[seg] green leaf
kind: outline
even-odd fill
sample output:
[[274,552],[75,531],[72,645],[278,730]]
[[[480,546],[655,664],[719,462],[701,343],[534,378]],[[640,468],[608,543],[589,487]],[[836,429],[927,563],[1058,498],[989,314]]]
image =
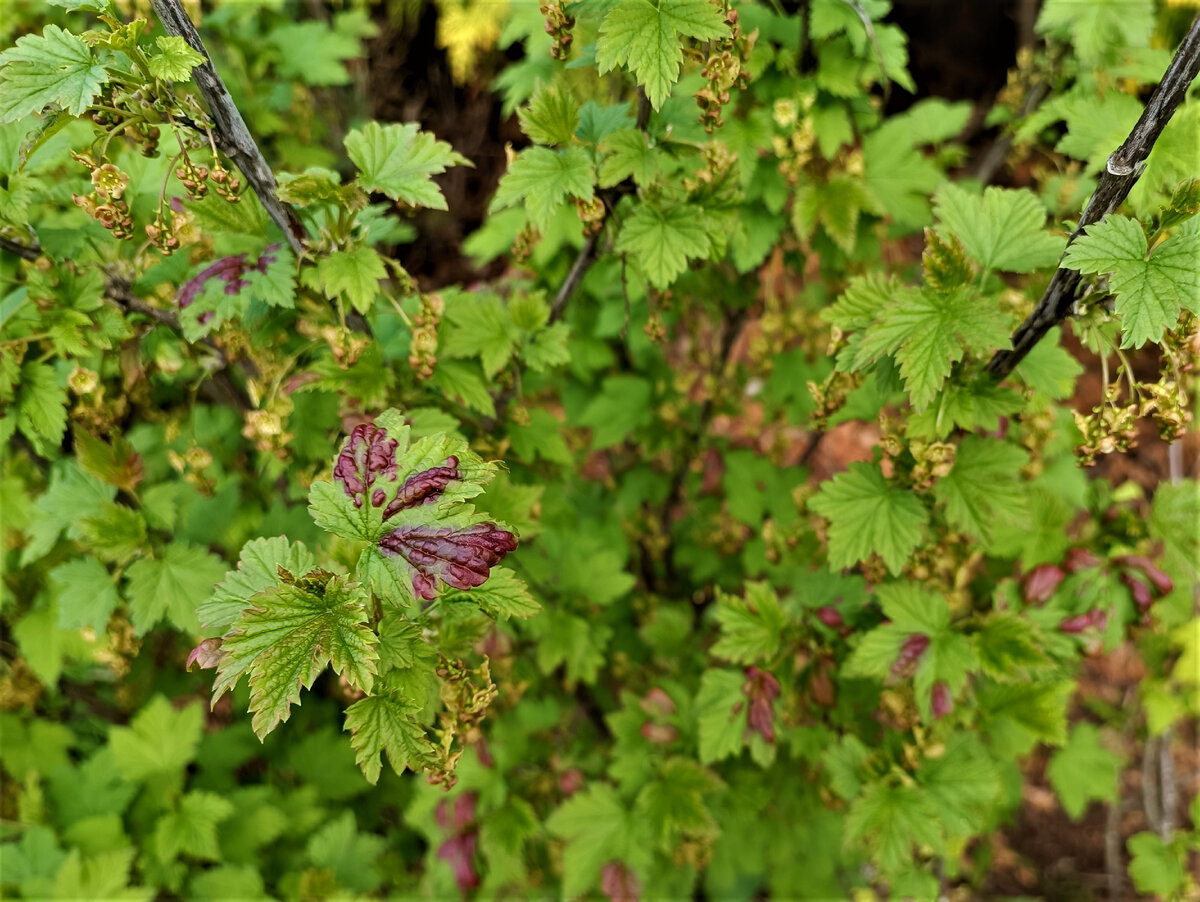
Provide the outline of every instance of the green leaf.
[[1131,856],[1131,860],[1128,869],[1130,877],[1139,893],[1163,899],[1173,898],[1187,886],[1187,875],[1185,869],[1187,854],[1169,846],[1156,833],[1142,832],[1129,837],[1126,844]]
[[703,797],[720,789],[723,785],[716,775],[696,762],[685,758],[670,758],[658,771],[656,778],[643,787],[637,796],[635,814],[645,822],[663,851],[674,851],[679,840],[688,836],[711,835],[717,833],[717,824],[705,805]]
[[635,429],[648,424],[652,418],[651,404],[652,386],[650,382],[638,376],[610,376],[604,380],[600,393],[596,394],[576,420],[576,425],[592,427],[593,431],[592,449],[597,450],[621,443]]
[[453,327],[445,341],[444,354],[454,358],[479,357],[488,378],[493,378],[509,361],[517,334],[508,312],[500,298],[490,295],[475,296],[463,295],[446,305],[445,317]]
[[612,787],[605,784],[595,784],[571,796],[546,820],[546,828],[553,834],[566,840],[563,862],[562,897],[567,898],[581,897],[598,882],[603,866],[610,861],[621,861],[634,868],[649,865],[649,849],[643,844],[647,833],[643,824],[618,797]]
[[567,682],[593,684],[605,662],[605,650],[612,635],[612,628],[563,611],[551,608],[546,610],[538,617],[530,621],[529,628],[537,636],[537,664],[542,673],[552,673],[558,666],[565,665]]
[[1019,756],[1025,754],[1039,741],[1059,746],[1066,740],[1067,730],[1066,706],[1075,688],[1074,682],[1059,682],[1022,682],[1009,685],[984,685],[978,692],[978,708],[982,716],[981,732],[989,736],[989,743],[999,755]]
[[999,682],[1012,682],[1027,679],[1030,669],[1044,667],[1048,662],[1048,658],[1042,650],[1043,639],[1028,619],[1009,612],[994,611],[990,614],[976,634],[976,647],[983,672]]
[[611,187],[631,176],[639,186],[649,185],[660,171],[659,152],[645,133],[637,128],[623,128],[606,136],[600,146],[603,156],[599,176],[600,187]]
[[377,638],[366,624],[369,596],[360,584],[339,576],[330,576],[324,586],[283,585],[267,589],[252,598],[252,606],[242,613],[223,643],[214,686],[214,703],[247,672],[251,688],[250,711],[254,714],[252,727],[260,739],[289,717],[292,704],[298,702],[301,688],[308,688],[328,664],[356,688],[369,692],[373,683],[377,656]]
[[526,618],[541,611],[541,605],[534,599],[525,583],[510,569],[498,566],[492,569],[488,580],[482,585],[468,590],[446,589],[441,596],[443,604],[458,601],[473,603],[493,619]]
[[566,90],[556,86],[541,86],[535,93],[529,105],[518,111],[518,117],[523,132],[535,143],[545,145],[565,145],[570,144],[579,125],[579,106]]
[[542,373],[570,362],[571,357],[568,343],[571,329],[565,322],[556,322],[528,337],[521,351],[521,358],[533,372]]
[[1148,46],[1154,26],[1155,13],[1153,4],[1147,0],[1090,0],[1084,4],[1077,0],[1047,0],[1040,12],[1035,29],[1040,33],[1069,38],[1083,63],[1087,65],[1094,65],[1106,60],[1112,50],[1124,47],[1137,48]]
[[911,863],[914,844],[940,849],[942,845],[939,827],[939,812],[928,792],[917,786],[892,786],[876,783],[868,786],[862,795],[851,804],[845,823],[847,840],[860,842],[870,849],[884,872],[897,871]]
[[[884,210],[897,224],[906,228],[918,229],[930,221],[928,197],[945,179],[943,172],[936,164],[914,148],[914,140],[901,117],[895,117],[863,138],[863,178],[879,209]],[[854,93],[859,94],[862,90],[855,88]]]
[[108,79],[106,69],[96,63],[91,51],[83,39],[55,25],[47,25],[41,36],[29,34],[17,39],[14,45],[0,54],[0,123],[14,122],[31,113],[40,113],[44,107],[54,105],[64,108],[71,116],[81,116]]
[[358,832],[353,811],[345,811],[339,818],[330,822],[313,836],[307,846],[307,853],[315,866],[331,870],[338,885],[356,893],[368,893],[377,888],[382,881],[382,875],[375,864],[387,845],[384,837]]
[[283,24],[272,29],[266,38],[277,50],[275,57],[276,76],[286,82],[298,81],[304,84],[316,86],[332,86],[349,84],[351,78],[344,61],[360,58],[363,54],[363,46],[358,36],[340,29],[331,28],[326,22],[314,20]]
[[379,289],[378,282],[386,276],[386,269],[378,253],[372,248],[364,244],[358,244],[349,249],[336,251],[318,260],[318,272],[326,295],[331,298],[343,295],[358,312],[365,315],[372,309]]
[[50,572],[50,578],[58,593],[58,626],[63,629],[91,628],[98,635],[103,634],[112,612],[121,601],[109,571],[98,561],[90,556],[72,560],[60,565]]
[[993,807],[1001,788],[1000,773],[978,738],[971,734],[956,734],[948,740],[944,751],[939,757],[926,759],[921,765],[916,777],[938,809],[940,823],[950,837],[963,839],[987,830]]
[[67,424],[67,393],[65,388],[59,386],[54,368],[32,360],[21,366],[18,427],[40,453],[47,454],[61,443]]
[[1066,245],[1066,238],[1045,232],[1046,212],[1040,200],[1031,191],[990,187],[986,188],[981,196],[973,195],[956,184],[947,182],[938,191],[934,199],[936,214],[948,232],[959,239],[967,253],[985,269],[1012,272],[1031,272],[1058,262]]
[[155,851],[162,862],[169,862],[184,854],[191,858],[210,861],[219,861],[221,857],[217,834],[217,824],[230,817],[235,811],[233,803],[216,793],[201,791],[191,791],[180,798],[175,809],[160,817],[156,825],[153,839]]
[[841,569],[865,560],[873,553],[880,554],[892,574],[899,573],[921,540],[930,515],[919,499],[907,490],[890,484],[877,465],[855,461],[845,472],[822,484],[820,491],[808,503],[809,508],[829,520],[829,558],[831,567]]
[[1060,327],[1055,327],[1043,337],[1017,366],[1016,371],[1023,381],[1036,393],[1055,401],[1073,396],[1076,379],[1084,372],[1083,366],[1060,344],[1061,332]]
[[1074,726],[1066,745],[1054,753],[1047,767],[1047,777],[1059,796],[1065,811],[1075,821],[1081,817],[1090,801],[1102,801],[1115,802],[1118,798],[1118,778],[1123,758],[1110,751],[1101,744],[1099,730],[1091,724],[1081,723]]
[[164,80],[183,82],[190,80],[192,69],[204,63],[206,59],[188,44],[184,38],[176,36],[159,36],[156,40],[157,52],[149,55],[147,65],[153,77]]
[[1163,540],[1165,565],[1173,572],[1185,575],[1188,581],[1200,581],[1200,532],[1195,528],[1200,519],[1200,483],[1189,479],[1176,484],[1160,484],[1154,495],[1149,523],[1152,535]]
[[678,78],[683,58],[680,37],[687,36],[703,40],[717,39],[728,34],[728,26],[724,23],[720,10],[705,0],[658,0],[657,4],[644,0],[622,0],[605,16],[596,45],[596,62],[601,76],[619,65],[625,65],[645,90],[655,110],[660,109]]
[[574,146],[557,152],[543,147],[532,147],[523,151],[512,162],[501,180],[491,205],[492,211],[511,206],[523,201],[530,221],[538,228],[544,230],[550,226],[552,218],[569,196],[590,202],[594,196],[595,170],[588,153],[582,147]]
[[1121,319],[1123,347],[1140,347],[1148,341],[1158,343],[1164,331],[1176,326],[1181,307],[1200,314],[1200,268],[1195,264],[1200,257],[1200,232],[1194,230],[1174,235],[1155,247],[1151,255],[1144,231],[1138,221],[1111,213],[1100,222],[1089,226],[1068,250],[1064,265],[1084,273],[1109,274],[1109,287],[1116,294],[1115,308]]
[[161,559],[142,559],[134,562],[127,571],[126,597],[129,603],[130,615],[138,635],[143,635],[164,617],[174,626],[186,632],[196,632],[199,624],[196,614],[196,607],[211,594],[214,585],[224,574],[224,566],[218,558],[201,548],[183,542],[172,542],[164,548]]
[[368,192],[382,192],[392,199],[411,205],[447,211],[445,197],[430,177],[456,165],[470,165],[467,159],[452,149],[448,143],[436,140],[434,136],[420,132],[416,124],[394,124],[383,126],[376,122],[369,122],[360,130],[352,130],[345,139],[346,151],[359,170],[358,180],[361,187]]
[[616,246],[616,251],[630,255],[653,285],[660,290],[669,286],[686,269],[690,260],[707,257],[711,249],[709,234],[702,215],[697,215],[696,208],[683,205],[660,208],[644,202],[623,222]]
[[352,735],[351,744],[355,751],[357,763],[367,780],[373,785],[377,783],[382,769],[381,753],[386,753],[388,760],[396,774],[402,774],[406,768],[419,772],[425,770],[432,765],[436,757],[434,748],[417,718],[423,706],[423,700],[404,699],[394,692],[362,699],[347,709],[345,727]]
[[109,743],[114,761],[121,775],[127,780],[137,782],[161,775],[178,775],[194,760],[203,729],[204,714],[200,704],[190,704],[176,711],[163,695],[156,695],[133,719],[128,727],[112,726],[109,732]]
[[452,401],[459,403],[488,417],[494,417],[496,413],[494,401],[480,373],[480,366],[476,364],[459,362],[451,360],[438,361],[433,382]]
[[747,664],[768,661],[777,653],[783,632],[789,621],[775,592],[768,583],[747,583],[745,599],[730,595],[718,590],[715,617],[721,629],[721,637],[712,648],[712,654],[734,663]]
[[698,719],[699,759],[702,764],[710,764],[739,753],[743,747],[748,718],[747,700],[742,688],[746,678],[739,670],[709,669],[702,674],[699,692],[696,697],[695,708]]
[[261,591],[282,584],[277,569],[282,568],[293,574],[305,574],[316,567],[316,559],[303,543],[290,543],[284,535],[271,538],[256,538],[246,543],[242,548],[236,570],[228,570],[210,596],[198,606],[196,614],[203,626],[224,633],[250,604],[250,599]]
[[993,522],[1018,520],[1023,516],[1025,496],[1020,480],[1020,470],[1028,461],[1028,455],[1020,447],[1002,441],[969,434],[957,449],[953,465],[949,473],[934,484],[934,495],[946,508],[947,518],[953,526],[987,545],[990,541]]
[[877,321],[865,331],[854,356],[854,368],[860,369],[887,354],[895,354],[915,411],[923,411],[934,398],[955,364],[963,359],[966,352],[981,354],[1009,346],[1008,319],[1001,311],[983,301],[970,289],[965,288],[949,293],[912,289],[902,291],[893,303],[880,312]]

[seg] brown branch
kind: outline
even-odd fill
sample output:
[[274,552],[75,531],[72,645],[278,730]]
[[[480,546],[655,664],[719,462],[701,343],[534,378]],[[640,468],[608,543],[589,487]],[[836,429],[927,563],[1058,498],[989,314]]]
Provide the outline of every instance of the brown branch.
[[41,255],[42,251],[39,245],[35,244],[31,246],[0,236],[0,250],[6,251],[16,256],[26,260],[31,261],[38,259]]
[[[105,296],[122,311],[139,313],[174,331],[181,331],[180,322],[174,312],[153,307],[132,292],[132,286],[128,280],[109,271],[105,280]],[[210,338],[205,337],[200,342],[216,356],[217,367],[208,371],[207,376],[220,390],[226,400],[243,413],[254,408],[246,394],[233,380],[228,371],[231,361],[222,349]],[[241,358],[236,362],[246,375],[252,378],[259,373],[251,361]]]
[[[1068,247],[1084,230],[1118,208],[1135,184],[1153,147],[1200,70],[1200,15],[1197,16],[1126,141],[1109,158],[1104,172],[1075,230],[1068,241]],[[987,370],[998,381],[1009,375],[1049,330],[1069,316],[1078,296],[1081,279],[1080,273],[1060,266],[1034,310],[1012,335],[1012,349],[998,351],[988,364]]]
[[586,274],[598,256],[596,252],[599,237],[595,234],[587,238],[551,305],[549,317],[549,322],[553,323],[560,319],[564,313],[568,302],[578,288]]
[[215,67],[194,25],[178,0],[150,0],[152,8],[168,34],[180,37],[205,58],[205,62],[193,69],[193,78],[221,137],[222,148],[244,175],[273,221],[279,226],[292,250],[299,256],[303,251],[307,233],[294,209],[279,199],[274,175],[254,140]]

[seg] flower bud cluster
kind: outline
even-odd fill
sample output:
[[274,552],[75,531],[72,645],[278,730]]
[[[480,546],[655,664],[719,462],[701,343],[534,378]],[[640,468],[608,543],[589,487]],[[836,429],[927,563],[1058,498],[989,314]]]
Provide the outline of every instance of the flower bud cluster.
[[794,186],[799,183],[805,168],[813,159],[816,137],[813,119],[810,113],[816,98],[815,92],[804,92],[797,98],[786,98],[775,101],[773,112],[773,117],[776,125],[784,134],[772,137],[772,151],[779,161],[778,168],[789,185]]
[[208,472],[213,463],[213,455],[206,449],[193,444],[182,454],[173,450],[167,450],[168,460],[173,469],[184,477],[185,481],[197,489],[199,493],[205,496],[211,496],[215,489],[215,477]]
[[709,133],[724,123],[721,109],[731,101],[730,91],[734,88],[745,90],[749,83],[749,74],[743,65],[748,61],[757,37],[757,30],[747,37],[740,28],[738,12],[732,8],[725,13],[725,23],[731,28],[729,37],[717,43],[713,51],[705,58],[701,73],[706,85],[696,93],[695,100],[701,111],[697,119]]
[[444,302],[440,295],[434,294],[421,295],[419,311],[412,321],[413,330],[408,361],[418,379],[425,380],[432,378],[437,361],[438,339],[437,331],[444,308]]
[[579,198],[572,198],[577,211],[578,216],[583,225],[583,231],[586,239],[597,235],[602,231],[606,215],[606,209],[603,201],[598,197],[593,197],[592,201],[586,201]]
[[1118,385],[1108,385],[1105,390],[1103,402],[1095,407],[1090,415],[1074,413],[1075,422],[1084,439],[1076,448],[1077,461],[1083,466],[1093,466],[1098,456],[1112,453],[1116,451],[1125,452],[1136,445],[1137,433],[1137,422],[1142,412],[1140,403],[1135,399],[1122,406],[1117,405]]
[[565,12],[565,3],[561,0],[550,0],[539,5],[539,10],[545,18],[545,31],[554,39],[550,54],[554,60],[564,61],[568,59],[573,39],[571,31],[575,24],[575,18]]
[[541,240],[541,234],[533,224],[527,224],[517,233],[510,251],[516,263],[523,264],[529,260],[534,249]]
[[128,175],[109,162],[99,166],[89,155],[72,152],[72,157],[90,170],[93,191],[86,195],[72,195],[73,202],[120,240],[132,237],[133,222],[128,204],[123,197],[129,181]]

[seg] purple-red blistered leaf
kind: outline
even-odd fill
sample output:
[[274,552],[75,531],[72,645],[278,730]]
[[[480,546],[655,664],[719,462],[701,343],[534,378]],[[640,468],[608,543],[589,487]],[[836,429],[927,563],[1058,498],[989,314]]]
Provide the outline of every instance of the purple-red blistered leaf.
[[948,685],[945,681],[937,681],[932,688],[931,695],[931,708],[935,719],[940,719],[952,711],[954,706],[953,698]]
[[1060,622],[1059,627],[1060,631],[1072,634],[1081,633],[1091,628],[1103,629],[1107,622],[1107,613],[1105,609],[1096,608],[1085,613],[1066,618]]
[[578,768],[570,768],[559,775],[558,780],[559,789],[564,796],[568,797],[583,789],[586,782],[583,772]]
[[211,669],[217,667],[220,657],[220,652],[223,640],[219,638],[210,638],[204,640],[190,652],[186,664],[186,670],[190,671],[194,663],[201,669]]
[[929,645],[930,640],[928,636],[921,634],[913,634],[906,640],[892,666],[891,670],[893,675],[898,677],[907,678],[915,672],[921,656]]
[[601,889],[611,902],[640,902],[641,886],[634,873],[622,863],[613,861],[606,864],[603,868],[601,882]]
[[451,803],[447,800],[440,801],[435,810],[435,817],[438,823],[443,829],[451,830],[455,833],[461,833],[471,824],[475,817],[475,792],[466,792],[459,796]]
[[773,702],[780,694],[780,684],[773,674],[754,666],[748,666],[745,671],[747,679],[741,688],[748,701],[748,732],[758,732],[767,743],[775,743]]
[[442,466],[428,469],[408,478],[384,511],[385,521],[401,510],[436,502],[445,490],[450,482],[462,479],[462,473],[457,469],[459,461],[457,457],[449,456]]
[[1035,568],[1026,576],[1023,586],[1023,593],[1026,601],[1035,604],[1041,604],[1049,600],[1065,577],[1064,572],[1058,567],[1052,564],[1041,564]]
[[822,623],[831,628],[838,629],[844,626],[844,621],[839,611],[833,606],[826,605],[821,607],[816,610],[816,616]]
[[1139,571],[1149,580],[1159,595],[1164,596],[1170,593],[1174,587],[1173,581],[1165,572],[1160,569],[1147,557],[1140,555],[1127,555],[1115,558],[1113,563]]
[[1100,565],[1101,561],[1099,557],[1089,550],[1081,548],[1070,548],[1063,561],[1063,565],[1070,573],[1074,574],[1086,569],[1091,569]]
[[[354,428],[344,448],[339,455],[333,470],[334,480],[340,483],[347,496],[351,497],[356,508],[361,508],[364,500],[377,480],[382,477],[395,478],[397,469],[396,454],[398,443],[396,439],[389,438],[385,429],[369,424],[360,424]],[[371,504],[377,508],[383,504],[386,496],[382,490],[376,490],[371,493]]]
[[[243,277],[248,273],[254,271],[265,274],[270,264],[275,262],[280,245],[276,243],[267,247],[254,263],[250,264],[245,253],[225,257],[216,261],[181,286],[178,296],[178,305],[181,311],[191,305],[204,289],[208,282],[214,279],[219,279],[225,283],[224,291],[225,295],[238,295],[251,283]],[[205,323],[211,319],[213,314],[209,312],[201,315],[200,322]]]
[[1119,579],[1130,591],[1134,601],[1140,611],[1145,611],[1151,606],[1153,599],[1150,587],[1144,582],[1128,572],[1120,573]]
[[429,601],[436,597],[438,579],[456,589],[467,590],[480,586],[489,578],[491,568],[517,547],[517,537],[491,523],[483,523],[463,528],[445,527],[439,528],[417,525],[398,528],[380,539],[379,546],[384,554],[402,557],[416,571],[412,577],[413,592],[418,597]]
[[451,832],[451,836],[440,845],[436,854],[449,864],[460,892],[465,892],[479,885],[479,877],[474,866],[478,837],[478,832],[473,823],[475,816],[475,793],[468,792],[456,798],[451,805],[445,800],[440,801],[435,811],[435,818],[442,828]]

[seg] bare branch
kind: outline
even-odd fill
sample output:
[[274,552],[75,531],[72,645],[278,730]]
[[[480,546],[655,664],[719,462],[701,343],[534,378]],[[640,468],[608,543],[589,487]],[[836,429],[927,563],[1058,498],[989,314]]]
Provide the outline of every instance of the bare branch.
[[196,51],[205,57],[205,62],[193,69],[193,77],[219,133],[223,150],[243,173],[271,218],[281,229],[291,249],[298,255],[302,252],[307,233],[295,211],[278,198],[275,178],[218,73],[194,25],[178,0],[150,0],[152,8],[168,34],[181,37]]
[[[1096,190],[1068,242],[1068,247],[1087,226],[1097,222],[1120,206],[1136,182],[1153,147],[1200,70],[1200,15],[1198,15],[1126,141],[1109,158]],[[1034,310],[1012,335],[1012,349],[997,352],[986,367],[996,380],[1004,379],[1016,367],[1049,330],[1069,315],[1077,298],[1081,277],[1079,272],[1059,267]]]
[[41,248],[36,243],[31,246],[0,236],[0,250],[6,251],[26,260],[32,261],[37,259],[41,254]]

